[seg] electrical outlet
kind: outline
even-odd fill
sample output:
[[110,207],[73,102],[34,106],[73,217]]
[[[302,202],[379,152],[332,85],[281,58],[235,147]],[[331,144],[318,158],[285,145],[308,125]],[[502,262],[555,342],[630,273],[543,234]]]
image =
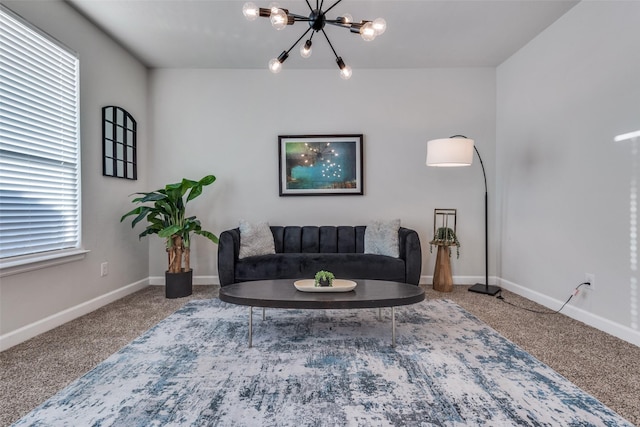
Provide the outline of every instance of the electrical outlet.
[[101,268],[100,273],[101,277],[107,276],[108,272],[108,262],[105,262],[101,263]]
[[586,285],[582,287],[582,289],[591,290],[591,291],[595,290],[595,275],[591,273],[585,273],[585,277],[584,282],[586,282],[590,283],[590,285]]

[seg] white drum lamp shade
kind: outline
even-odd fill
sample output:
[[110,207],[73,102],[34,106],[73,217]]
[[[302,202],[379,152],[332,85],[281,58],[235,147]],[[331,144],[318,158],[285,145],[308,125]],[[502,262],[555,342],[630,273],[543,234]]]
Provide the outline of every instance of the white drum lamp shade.
[[474,149],[474,139],[462,138],[445,138],[430,140],[427,144],[427,148],[426,165],[438,167],[451,167],[468,166],[472,164]]

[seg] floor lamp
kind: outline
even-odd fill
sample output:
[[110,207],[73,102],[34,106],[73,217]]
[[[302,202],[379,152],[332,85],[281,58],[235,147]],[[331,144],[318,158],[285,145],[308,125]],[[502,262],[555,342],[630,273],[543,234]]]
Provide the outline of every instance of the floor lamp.
[[469,291],[479,293],[491,295],[496,295],[501,289],[497,286],[489,285],[488,274],[488,197],[487,182],[485,170],[480,154],[474,144],[474,139],[469,139],[462,135],[454,135],[453,137],[432,140],[428,141],[426,163],[427,166],[443,167],[451,167],[468,166],[472,164],[474,149],[480,161],[484,180],[485,196],[485,283],[477,283],[469,288]]

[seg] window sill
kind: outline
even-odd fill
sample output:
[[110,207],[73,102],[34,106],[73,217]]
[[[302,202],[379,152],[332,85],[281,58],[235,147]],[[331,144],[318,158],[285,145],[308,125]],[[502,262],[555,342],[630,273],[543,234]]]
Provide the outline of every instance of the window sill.
[[0,277],[2,277],[19,274],[77,261],[84,259],[89,250],[81,249],[73,249],[59,252],[21,257],[8,260],[0,261]]

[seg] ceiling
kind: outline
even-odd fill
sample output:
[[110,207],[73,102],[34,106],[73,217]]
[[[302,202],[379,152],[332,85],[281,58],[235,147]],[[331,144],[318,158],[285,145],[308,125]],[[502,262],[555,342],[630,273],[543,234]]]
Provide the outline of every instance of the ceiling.
[[[344,0],[326,15],[330,20],[349,12],[356,21],[383,17],[387,22],[387,32],[369,43],[344,28],[327,25],[325,29],[336,51],[353,68],[495,67],[508,58],[576,4],[576,0],[390,0]],[[242,13],[243,0],[66,0],[74,7],[119,42],[150,68],[266,68],[268,61],[290,47],[308,27],[306,23],[299,22],[280,31],[273,30],[268,19],[260,18],[251,22],[246,20]],[[288,68],[336,68],[335,58],[326,41],[316,33],[313,46],[313,55],[307,59],[301,58],[296,47],[284,65]],[[279,5],[299,15],[309,15],[309,8],[304,0],[283,1]],[[268,7],[270,0],[253,0],[258,7]]]

